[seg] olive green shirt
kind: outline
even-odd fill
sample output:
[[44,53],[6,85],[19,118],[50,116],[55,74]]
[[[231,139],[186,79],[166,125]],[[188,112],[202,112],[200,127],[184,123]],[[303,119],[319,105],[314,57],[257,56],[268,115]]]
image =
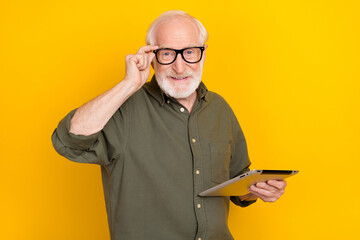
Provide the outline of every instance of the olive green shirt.
[[[222,240],[233,239],[227,225],[230,197],[201,197],[197,194],[246,171],[250,164],[244,135],[234,114],[224,99],[215,93],[208,91],[202,82],[197,90],[197,98],[191,113],[174,99],[163,94],[153,76],[152,81],[147,83],[124,103],[112,117],[101,131],[89,136],[75,135],[69,132],[71,118],[76,110],[71,111],[59,124],[52,137],[53,145],[58,153],[75,162],[100,164],[111,240],[192,240]],[[241,202],[238,197],[231,197],[234,203],[241,206],[247,206],[253,202]]]

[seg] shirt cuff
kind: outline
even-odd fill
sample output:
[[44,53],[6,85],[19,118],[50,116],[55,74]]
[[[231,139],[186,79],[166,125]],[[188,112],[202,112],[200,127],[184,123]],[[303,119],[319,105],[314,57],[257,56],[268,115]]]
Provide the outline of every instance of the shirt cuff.
[[231,196],[230,199],[234,204],[239,206],[242,207],[246,207],[256,202],[258,200],[246,201],[241,201],[239,197],[237,196]]
[[67,147],[73,148],[74,149],[85,150],[90,148],[98,138],[100,132],[98,132],[88,136],[82,135],[76,135],[72,133],[70,133],[70,123],[71,119],[75,113],[76,109],[70,112],[65,118],[60,121],[56,130],[58,137],[63,144]]

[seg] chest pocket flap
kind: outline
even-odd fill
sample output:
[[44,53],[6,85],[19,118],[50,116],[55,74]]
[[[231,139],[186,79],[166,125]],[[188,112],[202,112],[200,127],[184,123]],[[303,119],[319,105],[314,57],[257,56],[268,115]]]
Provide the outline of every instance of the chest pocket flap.
[[210,158],[211,160],[211,178],[213,182],[218,184],[223,182],[229,180],[229,167],[231,155],[231,145],[226,143],[210,143],[210,150],[211,154]]

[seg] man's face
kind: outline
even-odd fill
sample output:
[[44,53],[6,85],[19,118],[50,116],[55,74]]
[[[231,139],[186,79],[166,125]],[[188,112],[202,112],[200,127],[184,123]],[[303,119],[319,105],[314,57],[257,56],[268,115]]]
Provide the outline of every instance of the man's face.
[[[167,65],[161,65],[154,59],[153,65],[156,78],[161,89],[167,94],[176,99],[184,99],[194,94],[201,81],[202,71],[204,63],[206,49],[205,48],[202,59],[200,62],[192,64],[185,62],[179,53],[174,63]],[[199,39],[199,32],[195,24],[191,21],[185,18],[180,17],[176,17],[161,23],[157,27],[155,31],[155,44],[161,48],[183,49],[189,47],[197,47],[201,46]]]

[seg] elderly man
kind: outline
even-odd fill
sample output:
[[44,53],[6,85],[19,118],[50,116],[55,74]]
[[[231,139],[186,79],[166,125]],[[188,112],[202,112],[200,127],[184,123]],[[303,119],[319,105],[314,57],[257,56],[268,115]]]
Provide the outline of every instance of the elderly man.
[[[141,47],[135,55],[126,55],[126,73],[124,79],[111,89],[69,113],[59,124],[52,137],[54,147],[60,154],[73,161],[85,163],[93,163],[101,165],[102,177],[111,239],[142,240],[147,239],[162,240],[190,240],[220,240],[233,239],[227,225],[227,220],[230,200],[237,205],[246,206],[252,203],[258,198],[271,202],[276,200],[283,194],[286,181],[270,181],[266,183],[259,183],[249,189],[251,193],[244,196],[222,197],[199,197],[198,193],[249,170],[250,163],[244,135],[234,114],[222,97],[207,90],[201,79],[206,53],[207,32],[198,20],[181,11],[169,11],[161,15],[150,25],[147,35],[147,46]],[[150,72],[150,64],[155,69],[155,75],[151,81],[146,83]]]

